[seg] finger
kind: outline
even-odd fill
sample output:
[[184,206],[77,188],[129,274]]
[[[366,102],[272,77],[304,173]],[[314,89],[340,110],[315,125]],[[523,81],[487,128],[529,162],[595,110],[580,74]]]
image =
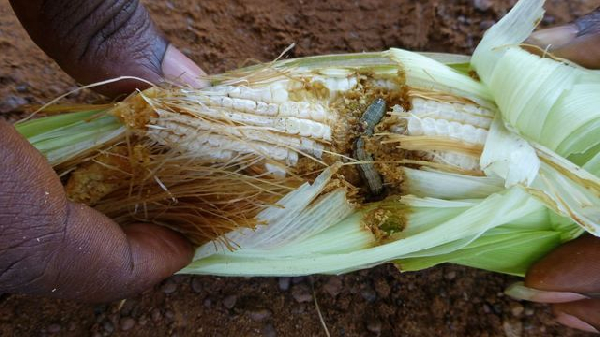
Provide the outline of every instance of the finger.
[[210,85],[209,81],[206,78],[206,73],[201,69],[190,59],[181,53],[177,48],[170,44],[167,48],[164,59],[162,63],[162,70],[164,79],[175,84],[188,85],[197,88],[205,87]]
[[112,221],[89,207],[71,204],[63,242],[46,268],[46,272],[37,289],[31,289],[33,293],[62,298],[95,303],[106,302],[129,297],[142,292],[178,271],[192,261],[193,250],[189,242],[182,236],[163,227],[147,224],[135,224],[123,230]]
[[584,299],[588,299],[588,296],[582,294],[567,292],[543,291],[531,288],[525,286],[523,282],[518,282],[511,285],[505,292],[508,295],[516,299],[540,303],[561,303],[577,301]]
[[59,179],[40,153],[34,148],[7,123],[0,120],[0,213],[0,292],[13,292],[35,294],[91,302],[104,302],[129,296],[141,292],[155,283],[179,270],[192,260],[193,248],[182,236],[162,227],[146,224],[138,224],[122,230],[117,224],[89,207],[68,202]]
[[67,215],[67,202],[59,179],[40,153],[36,150],[6,122],[0,119],[0,179],[0,292],[15,292],[44,273],[44,266],[49,260],[48,253],[61,241],[64,220]]
[[[193,86],[205,85],[198,77],[204,74],[195,64],[169,44],[160,30],[155,26],[146,10],[138,0],[91,0],[87,1],[71,0],[32,0],[26,1],[10,0],[15,12],[33,40],[69,74],[82,84],[89,84],[124,76],[134,76],[156,83],[162,83],[164,76],[174,77],[169,80],[179,80]],[[127,80],[100,87],[98,91],[113,96],[147,86],[144,82]]]
[[585,300],[574,302],[560,304],[556,304],[554,308],[556,319],[558,322],[570,327],[584,331],[598,333],[600,330],[600,299],[594,299],[592,300]]
[[600,256],[600,238],[589,235],[585,235],[564,245],[551,253],[542,260],[531,267],[527,274],[525,281],[525,286],[543,291],[558,292],[564,292],[584,294],[591,294],[600,293],[600,261],[597,256]]
[[543,49],[547,50],[558,57],[569,59],[585,67],[592,69],[600,69],[600,8],[594,12],[580,18],[568,25],[560,27],[538,31],[533,34],[527,42],[533,44],[538,45]]

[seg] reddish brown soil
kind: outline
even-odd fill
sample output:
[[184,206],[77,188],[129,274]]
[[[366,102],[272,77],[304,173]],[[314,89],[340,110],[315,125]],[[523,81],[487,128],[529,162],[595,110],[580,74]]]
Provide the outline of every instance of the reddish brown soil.
[[[548,307],[513,301],[501,293],[513,278],[456,266],[442,266],[423,272],[401,275],[392,266],[383,266],[337,278],[321,277],[290,279],[232,279],[179,276],[171,279],[145,294],[120,303],[97,306],[15,295],[0,297],[0,336],[50,335],[137,336],[161,335],[182,336],[325,336],[312,298],[316,296],[324,320],[333,336],[393,335],[408,336],[578,336],[582,334],[555,325]],[[163,1],[145,0],[155,19],[174,43],[209,72],[218,72],[233,68],[250,59],[271,60],[292,42],[297,43],[292,56],[377,50],[393,47],[401,47],[418,50],[470,53],[481,37],[481,32],[506,12],[514,0],[483,1],[463,0],[436,1],[380,0],[345,1],[289,0],[179,0]],[[14,111],[20,104],[44,102],[69,90],[76,84],[37,49],[18,24],[6,0],[0,1],[0,113]],[[545,25],[563,23],[598,6],[597,0],[575,1],[550,0]],[[97,95],[84,92],[69,98],[78,102],[99,99]]]

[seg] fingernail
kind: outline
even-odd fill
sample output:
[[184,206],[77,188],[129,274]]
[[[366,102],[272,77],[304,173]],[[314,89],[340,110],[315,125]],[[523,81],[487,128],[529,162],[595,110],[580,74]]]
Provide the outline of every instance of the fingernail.
[[162,65],[163,74],[166,80],[177,83],[178,84],[191,86],[195,88],[201,88],[209,85],[208,81],[203,79],[207,74],[191,60],[182,53],[175,47],[172,45],[168,45]]
[[556,321],[566,326],[584,331],[594,333],[599,333],[599,331],[591,325],[581,320],[574,316],[567,314],[563,312],[556,312]]
[[576,26],[572,25],[563,26],[554,28],[540,30],[534,33],[529,37],[525,43],[537,45],[543,48],[548,48],[553,49],[567,44],[573,41],[577,37],[578,29]]
[[505,292],[508,295],[519,300],[524,300],[532,302],[545,303],[564,303],[587,299],[588,297],[582,294],[565,292],[550,292],[542,291],[526,287],[523,282],[518,282],[511,285]]

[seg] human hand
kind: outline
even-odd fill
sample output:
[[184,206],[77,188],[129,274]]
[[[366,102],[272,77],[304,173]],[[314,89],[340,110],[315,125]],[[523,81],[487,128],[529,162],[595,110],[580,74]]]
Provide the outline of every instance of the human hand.
[[[541,261],[531,267],[527,274],[524,285],[514,285],[506,292],[514,297],[535,302],[554,304],[554,310],[557,321],[565,325],[585,331],[598,333],[600,329],[600,238],[586,235],[567,244],[552,252]],[[528,42],[537,45],[559,57],[569,59],[585,67],[596,69],[600,69],[600,9],[577,20],[570,25],[539,31],[533,34]]]
[[[148,224],[136,224],[123,229],[108,218],[88,207],[72,203],[67,200],[59,178],[40,153],[36,150],[8,124],[0,120],[0,244],[0,292],[33,294],[91,302],[105,302],[137,294],[182,268],[192,260],[193,248],[185,238],[165,228]],[[198,77],[203,71],[169,44],[152,23],[146,11],[137,1],[117,0],[101,0],[79,1],[74,0],[26,1],[11,0],[12,6],[34,41],[68,73],[81,83],[87,84],[125,75],[137,76],[158,84],[164,77],[194,86],[204,85]],[[141,82],[127,81],[100,87],[102,92],[113,96],[128,92],[140,86]]]
[[590,332],[600,332],[600,259],[600,238],[589,235],[585,235],[562,246],[531,267],[527,274],[524,284],[515,284],[508,289],[506,293],[516,298],[541,303],[548,303],[553,304],[557,322],[571,327]]
[[7,123],[0,121],[0,216],[0,292],[34,294],[90,302],[105,302],[127,297],[143,291],[182,268],[191,261],[193,250],[185,238],[163,227],[147,224],[138,224],[122,229],[117,224],[91,208],[69,202],[58,177],[42,155]]
[[[90,84],[125,76],[135,76],[157,84],[166,80],[201,88],[207,84],[200,77],[205,74],[198,66],[167,41],[163,33],[155,26],[146,10],[138,0],[10,0],[12,7],[33,41],[65,71],[81,84]],[[95,90],[113,97],[125,93],[129,93],[138,88],[142,88],[146,85],[139,81],[121,81],[96,88]]]

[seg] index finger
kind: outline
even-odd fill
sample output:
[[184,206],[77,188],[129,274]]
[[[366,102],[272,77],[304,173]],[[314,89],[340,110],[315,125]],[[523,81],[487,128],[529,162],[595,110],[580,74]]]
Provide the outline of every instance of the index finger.
[[593,12],[579,18],[572,23],[565,26],[542,30],[534,33],[527,42],[533,44],[538,45],[543,49],[551,53],[557,57],[568,59],[585,67],[591,69],[600,69],[600,8]]

